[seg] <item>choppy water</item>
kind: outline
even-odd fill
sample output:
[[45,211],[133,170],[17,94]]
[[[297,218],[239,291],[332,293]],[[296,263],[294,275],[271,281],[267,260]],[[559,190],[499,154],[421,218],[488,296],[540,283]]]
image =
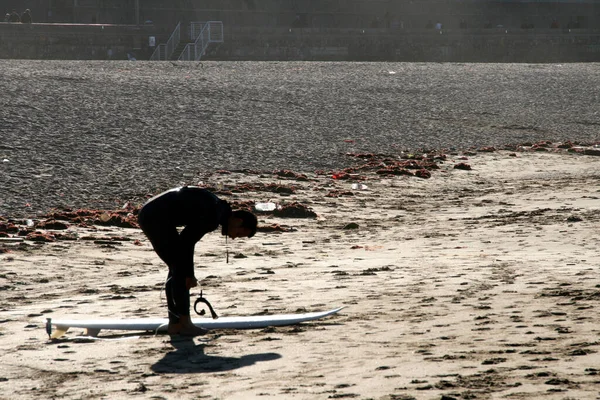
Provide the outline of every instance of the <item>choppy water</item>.
[[61,203],[106,203],[109,199],[129,197],[180,183],[199,173],[219,168],[247,168],[265,170],[280,168],[308,171],[346,166],[348,151],[396,152],[400,149],[465,148],[543,140],[600,142],[600,69],[598,64],[449,64],[423,63],[230,62],[174,63],[77,61],[36,61],[0,60],[0,160],[10,160],[1,164],[0,215],[16,212],[27,201],[36,211]]

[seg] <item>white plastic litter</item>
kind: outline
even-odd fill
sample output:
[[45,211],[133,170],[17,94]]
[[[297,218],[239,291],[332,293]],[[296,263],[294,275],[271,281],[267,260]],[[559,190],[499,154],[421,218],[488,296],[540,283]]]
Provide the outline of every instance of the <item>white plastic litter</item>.
[[256,203],[255,205],[255,209],[258,211],[272,211],[276,209],[277,207],[275,203],[271,202],[266,202],[262,203]]
[[361,184],[355,183],[351,186],[353,190],[364,190],[368,189],[368,186],[364,184]]

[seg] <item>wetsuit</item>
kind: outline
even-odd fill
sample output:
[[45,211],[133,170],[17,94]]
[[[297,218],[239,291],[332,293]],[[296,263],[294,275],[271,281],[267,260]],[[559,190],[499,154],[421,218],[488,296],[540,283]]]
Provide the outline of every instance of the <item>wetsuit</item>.
[[[196,187],[180,187],[160,194],[152,198],[143,206],[138,215],[139,225],[150,241],[159,257],[168,265],[169,271],[165,289],[168,306],[170,323],[178,323],[180,315],[189,315],[190,302],[189,291],[186,287],[186,277],[194,278],[194,271],[193,258],[195,245],[206,233],[214,231],[221,225],[223,232],[227,233],[227,222],[232,212],[228,203],[222,200],[207,190]],[[179,233],[177,227],[184,227]]]

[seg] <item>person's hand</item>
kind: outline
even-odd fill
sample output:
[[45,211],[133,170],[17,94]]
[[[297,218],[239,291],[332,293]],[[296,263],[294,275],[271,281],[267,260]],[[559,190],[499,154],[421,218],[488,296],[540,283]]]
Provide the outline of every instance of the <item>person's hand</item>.
[[196,278],[194,277],[186,277],[186,289],[190,289],[197,286],[198,284],[198,282]]

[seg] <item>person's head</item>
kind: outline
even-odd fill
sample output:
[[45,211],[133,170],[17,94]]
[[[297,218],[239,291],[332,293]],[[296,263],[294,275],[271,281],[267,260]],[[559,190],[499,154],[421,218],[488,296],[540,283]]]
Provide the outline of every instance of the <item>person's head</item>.
[[232,212],[232,214],[229,218],[227,226],[227,230],[226,235],[232,239],[240,237],[247,237],[249,238],[254,236],[257,230],[257,217],[252,213],[248,211],[242,210],[237,210]]

